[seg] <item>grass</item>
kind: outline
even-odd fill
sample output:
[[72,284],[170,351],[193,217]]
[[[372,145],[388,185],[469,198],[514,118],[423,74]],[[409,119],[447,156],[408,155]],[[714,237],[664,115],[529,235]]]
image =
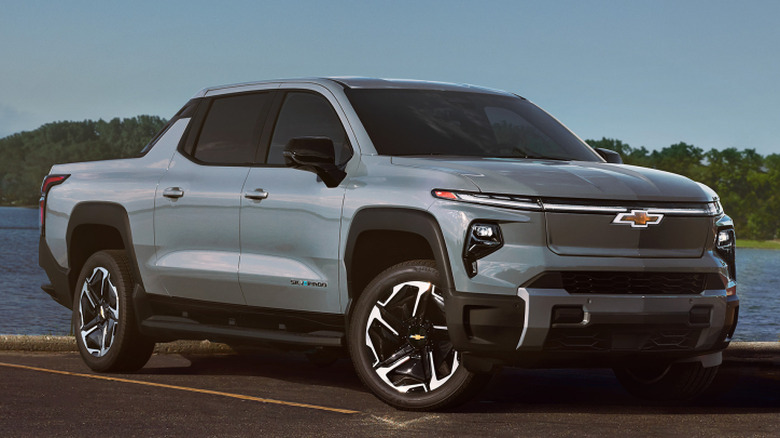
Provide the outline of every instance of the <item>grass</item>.
[[768,249],[773,249],[780,250],[780,240],[771,240],[761,241],[757,240],[737,239],[736,244],[737,248],[745,248]]

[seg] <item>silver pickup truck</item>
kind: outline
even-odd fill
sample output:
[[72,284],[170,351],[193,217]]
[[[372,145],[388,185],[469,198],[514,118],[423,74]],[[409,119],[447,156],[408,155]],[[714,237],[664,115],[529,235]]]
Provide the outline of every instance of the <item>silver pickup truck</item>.
[[534,104],[514,94],[466,85],[356,78],[327,78],[271,81],[207,88],[196,94],[136,158],[55,165],[42,184],[40,262],[51,282],[42,288],[73,313],[73,327],[84,362],[95,371],[135,370],[145,366],[155,342],[179,339],[207,339],[235,344],[258,343],[305,351],[322,364],[347,350],[362,381],[378,398],[402,410],[444,409],[470,399],[500,367],[610,367],[627,390],[640,397],[664,400],[690,399],[709,387],[736,326],[739,302],[736,293],[733,225],[712,189],[681,176],[624,164],[617,152],[592,148]]

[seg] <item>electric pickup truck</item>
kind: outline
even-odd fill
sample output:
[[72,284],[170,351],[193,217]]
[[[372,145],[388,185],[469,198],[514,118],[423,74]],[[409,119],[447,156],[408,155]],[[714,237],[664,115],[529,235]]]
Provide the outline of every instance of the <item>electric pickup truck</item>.
[[54,165],[43,181],[40,205],[40,262],[51,282],[41,288],[72,312],[72,325],[83,361],[98,372],[138,370],[149,360],[155,342],[183,339],[208,339],[233,345],[260,344],[304,351],[323,363],[340,352],[348,353],[361,380],[380,400],[406,411],[445,409],[470,399],[500,367],[608,367],[633,395],[658,401],[695,398],[710,385],[736,327],[738,311],[734,228],[714,191],[683,176],[624,164],[618,152],[590,147],[549,114],[519,95],[470,85],[361,78],[322,78],[268,81],[207,88],[197,93],[135,158]]

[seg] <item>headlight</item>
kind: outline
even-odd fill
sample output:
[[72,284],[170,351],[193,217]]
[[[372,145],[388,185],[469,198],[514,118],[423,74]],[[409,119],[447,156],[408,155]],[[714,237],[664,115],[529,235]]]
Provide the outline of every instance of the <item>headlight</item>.
[[732,246],[733,242],[733,230],[726,229],[718,231],[717,244],[718,248],[723,249]]
[[503,239],[500,228],[497,224],[493,223],[479,222],[474,222],[468,227],[464,248],[463,257],[465,268],[470,277],[476,276],[478,269],[477,259],[478,260],[498,250],[503,244]]
[[532,198],[519,196],[462,192],[446,190],[434,189],[431,193],[435,198],[473,203],[499,207],[529,210],[542,210],[542,207],[538,200]]
[[723,228],[718,230],[716,237],[716,253],[725,261],[728,266],[728,273],[731,280],[736,280],[735,251],[735,233],[733,228]]

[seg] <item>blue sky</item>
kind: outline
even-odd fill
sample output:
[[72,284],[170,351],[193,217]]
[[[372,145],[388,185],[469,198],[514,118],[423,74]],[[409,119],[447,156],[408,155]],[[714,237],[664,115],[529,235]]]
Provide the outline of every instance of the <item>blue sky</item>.
[[170,118],[197,90],[211,85],[286,77],[345,75],[420,79],[470,83],[517,92],[543,107],[583,138],[615,137],[632,145],[658,149],[683,140],[703,148],[755,148],[761,154],[780,153],[780,1],[563,1],[535,2],[511,1],[452,2],[424,1],[236,1],[232,2],[164,1],[141,2],[0,0],[0,136],[35,128],[50,121],[127,117],[148,113]]

